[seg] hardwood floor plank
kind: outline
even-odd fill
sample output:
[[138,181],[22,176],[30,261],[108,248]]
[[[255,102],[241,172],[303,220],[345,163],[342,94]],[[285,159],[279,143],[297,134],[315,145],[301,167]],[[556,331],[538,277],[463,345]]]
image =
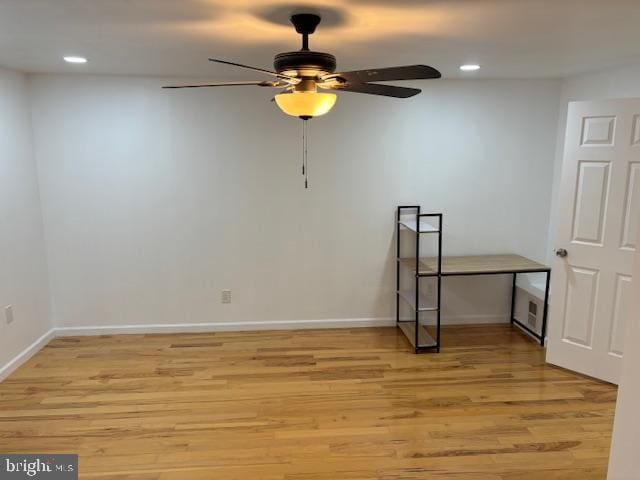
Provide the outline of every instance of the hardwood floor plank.
[[508,325],[443,327],[443,350],[441,354],[413,355],[401,333],[394,328],[110,336],[59,338],[49,344],[0,385],[0,451],[7,453],[52,452],[80,454],[80,478],[103,480],[245,480],[425,479],[444,480],[600,480],[605,478],[617,388],[545,364],[543,349]]

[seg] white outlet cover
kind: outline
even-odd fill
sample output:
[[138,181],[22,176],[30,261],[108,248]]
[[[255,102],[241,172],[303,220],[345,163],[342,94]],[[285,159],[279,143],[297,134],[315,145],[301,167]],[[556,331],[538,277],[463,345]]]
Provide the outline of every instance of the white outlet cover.
[[14,320],[13,312],[13,308],[12,305],[6,305],[4,309],[6,322],[7,324],[11,324]]

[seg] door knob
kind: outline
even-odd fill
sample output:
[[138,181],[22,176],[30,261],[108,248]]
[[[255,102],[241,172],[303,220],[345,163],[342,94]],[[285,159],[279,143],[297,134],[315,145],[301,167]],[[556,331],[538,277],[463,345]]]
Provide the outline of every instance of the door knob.
[[556,256],[561,257],[566,257],[568,254],[567,250],[563,248],[560,248],[555,251]]

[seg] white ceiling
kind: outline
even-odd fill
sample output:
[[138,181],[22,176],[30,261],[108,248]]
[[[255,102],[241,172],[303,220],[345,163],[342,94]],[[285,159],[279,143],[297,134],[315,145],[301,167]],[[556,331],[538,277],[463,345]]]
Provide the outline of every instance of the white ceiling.
[[[209,55],[270,69],[274,53],[299,49],[299,37],[287,22],[288,16],[295,11],[316,10],[325,18],[311,41],[312,49],[331,52],[338,57],[338,70],[422,63],[439,68],[446,77],[512,77],[527,78],[556,77],[640,61],[640,0],[332,0],[288,2],[247,0],[0,0],[0,65],[29,72],[69,72],[171,76],[194,76],[225,80],[261,77],[234,68],[207,62]],[[68,65],[61,60],[64,55],[85,55],[90,61],[85,65]],[[482,64],[481,72],[463,74],[457,69],[461,63]]]

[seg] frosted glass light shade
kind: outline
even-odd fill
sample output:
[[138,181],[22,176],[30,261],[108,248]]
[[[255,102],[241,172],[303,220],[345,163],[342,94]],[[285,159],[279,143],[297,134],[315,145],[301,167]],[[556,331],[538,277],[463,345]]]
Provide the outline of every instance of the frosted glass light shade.
[[289,115],[299,117],[314,117],[323,115],[329,112],[335,104],[337,97],[335,94],[329,93],[305,92],[293,92],[275,95],[275,99],[276,103],[283,112]]

